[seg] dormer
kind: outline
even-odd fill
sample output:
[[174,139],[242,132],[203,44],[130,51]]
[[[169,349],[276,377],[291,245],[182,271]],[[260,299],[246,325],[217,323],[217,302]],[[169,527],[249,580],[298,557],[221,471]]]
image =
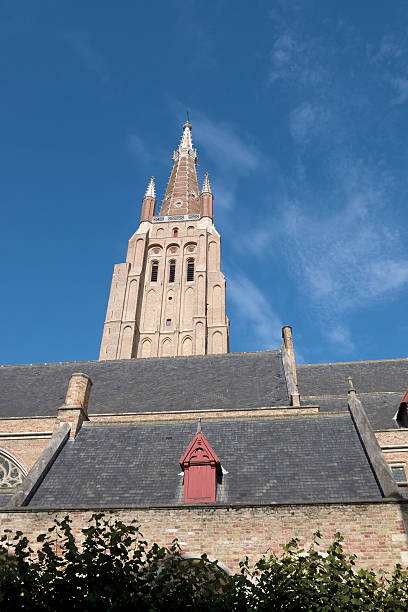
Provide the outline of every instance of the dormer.
[[199,430],[195,435],[180,461],[180,465],[184,473],[184,503],[210,503],[216,501],[216,486],[217,474],[221,474],[221,465],[215,453],[207,440],[201,430],[199,425]]
[[404,395],[400,404],[396,417],[397,422],[399,426],[400,427],[404,427],[404,428],[408,427],[408,390],[407,390]]

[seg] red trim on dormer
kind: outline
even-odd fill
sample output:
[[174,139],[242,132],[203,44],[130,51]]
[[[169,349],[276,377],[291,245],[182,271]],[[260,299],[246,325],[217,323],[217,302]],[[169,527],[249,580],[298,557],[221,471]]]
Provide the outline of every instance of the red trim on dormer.
[[404,395],[402,401],[402,403],[407,403],[408,405],[408,390],[407,390]]
[[221,474],[221,466],[218,458],[204,435],[200,432],[195,435],[180,461],[180,465],[184,472],[184,502],[189,503],[206,503],[215,502],[216,498],[216,479],[217,473]]

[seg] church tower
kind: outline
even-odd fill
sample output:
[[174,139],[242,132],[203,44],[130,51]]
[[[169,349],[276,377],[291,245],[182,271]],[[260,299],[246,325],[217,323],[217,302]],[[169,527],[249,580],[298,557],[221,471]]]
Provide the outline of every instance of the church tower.
[[225,278],[221,271],[220,237],[213,223],[213,198],[209,178],[206,173],[200,195],[196,171],[197,155],[192,143],[191,125],[189,121],[184,124],[180,145],[173,155],[173,168],[159,214],[155,216],[156,199],[154,177],[151,178],[143,201],[140,225],[129,241],[126,263],[115,264],[99,358],[100,360],[216,354],[229,353],[229,322],[225,312]]

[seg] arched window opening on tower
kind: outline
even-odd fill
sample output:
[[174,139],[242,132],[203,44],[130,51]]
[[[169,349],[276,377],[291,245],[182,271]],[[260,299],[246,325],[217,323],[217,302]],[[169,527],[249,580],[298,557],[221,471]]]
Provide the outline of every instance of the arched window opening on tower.
[[169,274],[169,281],[170,283],[174,283],[175,281],[175,276],[176,262],[173,260],[170,261]]
[[153,261],[152,263],[151,274],[151,282],[157,282],[158,274],[158,263],[157,261]]
[[189,282],[194,281],[194,259],[189,259],[187,263],[187,282]]
[[178,237],[178,230],[179,232],[178,228],[173,228],[173,237]]

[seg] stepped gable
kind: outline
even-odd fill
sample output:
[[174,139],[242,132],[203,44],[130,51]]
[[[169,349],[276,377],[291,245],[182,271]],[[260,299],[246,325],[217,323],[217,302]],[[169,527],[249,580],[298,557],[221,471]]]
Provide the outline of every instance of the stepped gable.
[[[379,500],[382,496],[351,418],[348,414],[339,416],[281,419],[219,419],[203,422],[203,432],[221,463],[224,472],[217,484],[217,504],[250,504],[328,501]],[[119,426],[84,425],[75,440],[68,441],[30,502],[28,507],[63,508],[95,508],[132,506],[183,505],[183,479],[179,463],[181,453],[190,443],[196,427],[195,423],[172,422]]]
[[0,385],[2,392],[0,399],[0,417],[56,416],[57,407],[63,404],[69,378],[73,372],[81,371],[89,375],[94,384],[89,404],[89,414],[99,414],[243,408],[288,405],[289,401],[280,351],[166,358],[81,362],[39,365],[9,366],[0,368]]

